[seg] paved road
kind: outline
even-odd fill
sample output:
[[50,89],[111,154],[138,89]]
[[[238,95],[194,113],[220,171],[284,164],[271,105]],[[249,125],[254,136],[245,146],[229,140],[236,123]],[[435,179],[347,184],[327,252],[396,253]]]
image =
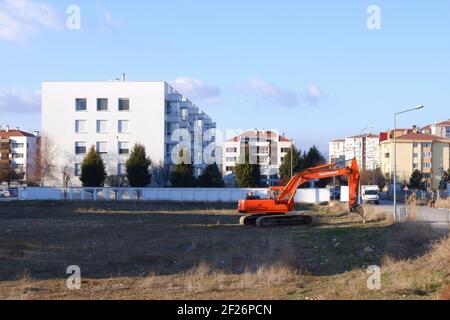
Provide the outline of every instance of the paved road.
[[[419,221],[423,221],[431,224],[433,228],[439,229],[445,231],[450,231],[450,210],[434,208],[430,208],[425,206],[417,206],[417,218]],[[393,201],[382,201],[379,207],[384,209],[388,212],[393,214]],[[403,209],[407,209],[405,205],[400,204],[398,207],[398,216]]]

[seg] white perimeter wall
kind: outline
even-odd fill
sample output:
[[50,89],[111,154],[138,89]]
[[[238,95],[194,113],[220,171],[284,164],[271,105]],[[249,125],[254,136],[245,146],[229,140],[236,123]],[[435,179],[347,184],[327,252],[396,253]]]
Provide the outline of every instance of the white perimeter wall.
[[[137,191],[141,191],[141,200],[154,201],[205,202],[236,202],[242,199],[245,199],[247,194],[251,192],[258,196],[265,197],[267,193],[267,189],[207,189],[200,188],[190,189],[176,189],[172,188],[162,189],[131,189],[124,188],[120,189],[120,200],[132,200],[137,198]],[[89,188],[73,188],[67,190],[67,200],[102,200],[115,199],[114,189],[104,188],[95,189]],[[58,188],[28,188],[20,189],[19,200],[64,200],[64,189]],[[299,189],[295,198],[296,202],[313,204],[315,203],[326,202],[330,200],[330,192],[326,189]],[[92,190],[96,190],[95,195],[92,195]]]

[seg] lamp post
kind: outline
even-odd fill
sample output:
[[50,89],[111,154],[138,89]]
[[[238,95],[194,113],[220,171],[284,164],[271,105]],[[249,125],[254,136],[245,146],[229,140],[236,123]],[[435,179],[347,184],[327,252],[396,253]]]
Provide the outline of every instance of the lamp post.
[[[394,221],[397,221],[397,152],[396,148],[397,140],[396,132],[397,126],[397,116],[401,114],[407,113],[413,111],[419,110],[424,108],[424,105],[420,105],[416,107],[395,113],[394,114],[394,168],[393,172],[394,188]],[[392,172],[392,167],[391,170]]]
[[291,167],[290,165],[291,171],[290,177],[292,180],[293,174],[293,147],[294,147],[293,143],[293,139],[291,139],[291,157],[290,162],[291,160]]
[[[364,158],[365,152],[364,153],[365,145],[365,141],[364,143],[365,138],[370,134],[368,133],[364,133],[374,128],[370,126],[371,127],[367,127],[361,130],[360,135],[361,139],[360,158],[361,159],[360,164],[360,170],[364,170],[366,169],[364,164],[365,164]],[[361,197],[362,199],[361,190],[361,183],[359,180],[358,189],[358,204],[361,204]],[[354,147],[354,155],[356,158],[356,147]]]
[[116,179],[117,189],[117,200],[120,200],[120,143],[119,138],[120,137],[116,136],[117,144],[117,175]]

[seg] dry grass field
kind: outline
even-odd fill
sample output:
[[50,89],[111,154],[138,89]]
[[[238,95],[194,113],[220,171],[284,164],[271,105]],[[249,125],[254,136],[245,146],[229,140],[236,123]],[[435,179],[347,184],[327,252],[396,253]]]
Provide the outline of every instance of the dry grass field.
[[[369,223],[362,224],[359,217],[346,213],[345,208],[339,205],[305,208],[315,211],[313,226],[264,229],[240,226],[235,206],[226,204],[120,203],[0,203],[0,299],[440,299],[450,298],[449,278],[450,274],[450,240],[438,238],[428,225],[411,221],[395,225],[380,211],[373,208],[367,209]],[[71,265],[81,266],[82,285],[80,290],[69,290],[66,286],[66,268]],[[366,269],[370,265],[380,265],[382,272],[382,286],[380,290],[368,290]]]

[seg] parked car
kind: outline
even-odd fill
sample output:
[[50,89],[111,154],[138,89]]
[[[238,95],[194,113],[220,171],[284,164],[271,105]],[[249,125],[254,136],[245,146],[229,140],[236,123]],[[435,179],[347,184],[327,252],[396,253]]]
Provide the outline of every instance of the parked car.
[[9,198],[10,196],[10,192],[8,190],[0,189],[0,198]]

